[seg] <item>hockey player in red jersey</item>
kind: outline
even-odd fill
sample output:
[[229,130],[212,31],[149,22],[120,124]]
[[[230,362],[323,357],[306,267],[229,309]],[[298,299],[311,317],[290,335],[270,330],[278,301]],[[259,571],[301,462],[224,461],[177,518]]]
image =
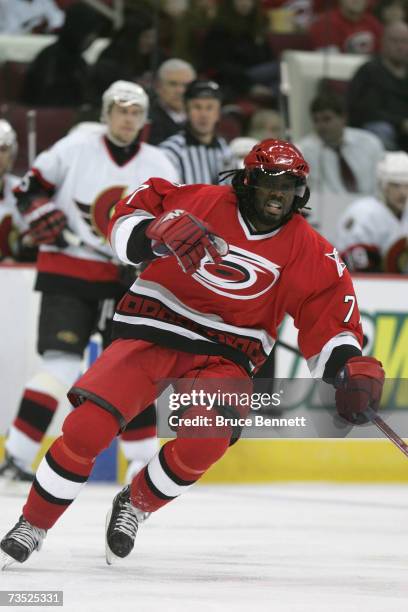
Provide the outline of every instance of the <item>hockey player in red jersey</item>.
[[[278,326],[286,312],[293,317],[299,332],[299,346],[314,376],[335,385],[337,410],[347,420],[359,424],[368,405],[378,407],[385,374],[377,359],[361,356],[362,327],[351,279],[335,248],[312,229],[299,212],[306,205],[309,193],[306,182],[309,167],[299,151],[286,141],[267,140],[255,145],[244,161],[245,168],[233,172],[232,186],[195,185],[181,186],[154,177],[118,203],[109,227],[112,247],[123,263],[151,262],[118,305],[114,318],[114,341],[68,393],[76,409],[65,419],[62,436],[55,441],[40,465],[20,520],[1,542],[6,566],[14,561],[24,562],[41,544],[47,532],[76,497],[90,473],[96,456],[107,446],[118,431],[158,395],[157,384],[172,377],[182,386],[192,378],[197,385],[218,379],[222,384],[249,384],[251,373],[262,365],[274,345]],[[115,498],[107,519],[106,554],[108,563],[131,552],[138,527],[148,516],[190,488],[226,451],[237,434],[227,422],[220,436],[210,419],[193,438],[186,421],[178,428],[177,438],[168,442]],[[213,410],[220,415],[246,416],[245,407],[218,405]],[[207,406],[188,406],[183,417],[208,415]]]
[[[29,228],[27,233],[32,243],[39,245],[38,272],[35,289],[42,293],[38,338],[38,351],[41,356],[40,370],[27,382],[19,408],[6,440],[6,460],[0,468],[0,477],[8,490],[10,482],[33,481],[31,466],[60,401],[80,373],[82,355],[92,333],[100,330],[106,344],[110,338],[109,327],[115,304],[130,283],[121,278],[124,269],[106,241],[109,218],[114,204],[150,177],[158,175],[169,180],[177,180],[177,174],[165,155],[157,148],[140,141],[140,134],[147,117],[148,98],[143,88],[131,82],[116,81],[103,93],[101,130],[93,132],[74,131],[37,157],[32,168],[20,183],[15,192],[18,208]],[[130,463],[130,471],[137,471],[157,450],[154,406],[132,424],[122,436],[122,447]]]

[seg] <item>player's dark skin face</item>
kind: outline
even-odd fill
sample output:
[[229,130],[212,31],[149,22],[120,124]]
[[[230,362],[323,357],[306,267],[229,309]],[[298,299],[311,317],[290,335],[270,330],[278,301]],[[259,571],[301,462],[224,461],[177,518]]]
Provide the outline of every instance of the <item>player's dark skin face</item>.
[[253,199],[254,203],[253,210],[250,220],[258,231],[265,231],[272,230],[279,226],[284,216],[290,212],[296,192],[296,183],[295,178],[287,175],[272,177],[270,176],[260,177],[253,189],[254,195]]

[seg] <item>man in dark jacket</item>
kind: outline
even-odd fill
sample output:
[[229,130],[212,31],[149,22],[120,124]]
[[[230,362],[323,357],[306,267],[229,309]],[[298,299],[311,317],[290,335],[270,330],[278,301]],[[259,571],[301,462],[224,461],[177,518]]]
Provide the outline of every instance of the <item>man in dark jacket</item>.
[[155,89],[157,94],[156,99],[152,102],[149,115],[150,127],[147,139],[150,144],[157,145],[171,136],[177,133],[185,125],[186,117],[183,95],[187,87],[196,77],[196,73],[192,65],[180,59],[172,58],[162,63],[157,74],[157,80]]
[[43,49],[32,62],[28,69],[23,86],[22,102],[39,106],[80,106],[85,100],[85,89],[88,70],[87,64],[81,55],[101,32],[106,23],[106,18],[102,17],[92,8],[82,3],[71,5],[67,10],[65,23],[60,32],[57,41]]
[[397,22],[385,27],[381,54],[376,58],[362,65],[351,80],[349,90],[349,112],[350,124],[357,127],[362,127],[371,131],[381,138],[386,149],[391,150],[403,149],[408,152],[408,25],[402,22]]

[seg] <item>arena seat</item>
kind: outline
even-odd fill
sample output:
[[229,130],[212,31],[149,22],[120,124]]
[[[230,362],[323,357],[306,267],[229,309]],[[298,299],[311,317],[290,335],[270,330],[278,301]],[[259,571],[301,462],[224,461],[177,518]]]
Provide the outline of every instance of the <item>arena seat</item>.
[[0,102],[11,102],[20,100],[24,80],[28,65],[30,65],[26,62],[12,61],[9,60],[0,64]]
[[294,33],[270,33],[268,36],[268,42],[274,58],[279,59],[282,53],[287,50],[295,50],[306,51],[311,50],[311,44],[308,32],[296,32]]

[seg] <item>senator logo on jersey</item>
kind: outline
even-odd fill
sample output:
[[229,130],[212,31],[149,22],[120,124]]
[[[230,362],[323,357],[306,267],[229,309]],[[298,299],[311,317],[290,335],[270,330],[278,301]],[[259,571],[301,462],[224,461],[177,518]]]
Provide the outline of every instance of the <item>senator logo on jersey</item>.
[[82,219],[86,222],[95,236],[107,238],[108,224],[113,213],[113,209],[117,202],[123,198],[127,190],[126,186],[120,185],[110,187],[99,193],[91,204],[84,203],[74,200],[81,214]]
[[224,257],[221,264],[213,264],[208,257],[204,259],[200,268],[193,276],[196,281],[215,293],[238,300],[247,300],[254,299],[264,294],[278,281],[280,274],[278,265],[260,256],[235,246],[230,245],[229,253]]

